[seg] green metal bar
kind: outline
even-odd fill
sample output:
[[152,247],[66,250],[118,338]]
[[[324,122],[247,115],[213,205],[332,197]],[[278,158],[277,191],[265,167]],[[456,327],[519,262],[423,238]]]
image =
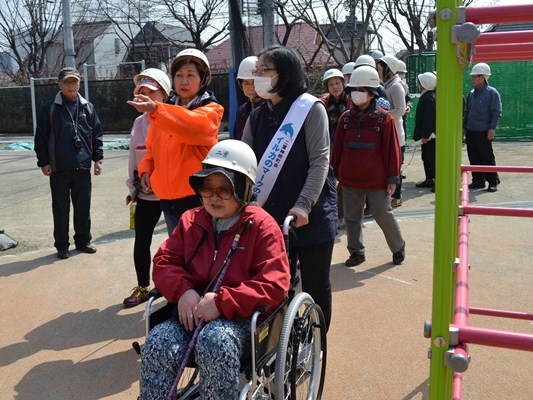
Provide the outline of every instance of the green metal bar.
[[437,0],[437,28],[438,32],[437,53],[437,137],[438,143],[437,147],[434,254],[433,298],[432,309],[430,379],[429,384],[429,400],[451,399],[453,371],[444,365],[444,356],[449,347],[449,328],[453,315],[454,289],[454,275],[452,268],[457,253],[458,237],[458,224],[459,188],[461,159],[462,117],[462,70],[456,54],[456,46],[451,41],[451,29],[456,20],[456,8],[462,4],[459,0]]

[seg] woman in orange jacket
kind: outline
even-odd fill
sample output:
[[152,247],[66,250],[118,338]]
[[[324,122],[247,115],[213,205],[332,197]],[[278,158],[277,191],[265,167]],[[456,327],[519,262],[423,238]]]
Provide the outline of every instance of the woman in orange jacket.
[[188,177],[201,168],[201,162],[218,140],[218,133],[224,110],[213,94],[205,89],[212,79],[208,60],[202,52],[196,49],[184,49],[173,59],[171,66],[171,74],[174,92],[163,102],[155,102],[142,94],[135,95],[134,100],[127,102],[139,111],[149,113],[150,129],[146,142],[146,154],[139,164],[138,168],[144,190],[154,192],[160,200],[161,208],[164,214],[169,236],[176,226],[182,214],[187,210],[200,205],[198,198],[188,183]]

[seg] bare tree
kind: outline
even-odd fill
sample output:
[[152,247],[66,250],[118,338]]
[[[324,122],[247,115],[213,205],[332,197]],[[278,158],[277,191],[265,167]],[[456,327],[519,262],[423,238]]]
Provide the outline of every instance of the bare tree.
[[227,0],[163,0],[161,6],[165,7],[169,17],[174,19],[186,29],[190,33],[192,42],[195,47],[200,50],[204,50],[222,42],[229,36],[228,28],[229,24],[228,11],[228,4]]
[[[296,0],[288,0],[277,3],[277,11],[287,27],[290,22],[301,21],[313,27],[317,34],[320,48],[328,52],[335,63],[340,66],[349,61],[353,61],[359,55],[367,51],[371,45],[374,21],[374,8],[377,0],[339,0],[335,1],[321,0],[310,0],[303,2]],[[288,28],[286,36],[291,33]]]
[[[61,24],[61,11],[60,2],[49,2],[45,0],[6,0],[0,8],[0,37],[2,37],[2,47],[8,50],[10,65],[3,65],[4,72],[11,76],[13,80],[27,83],[30,77],[38,77],[45,73],[46,65],[46,52],[54,39],[58,35]],[[15,65],[14,71],[10,66]]]

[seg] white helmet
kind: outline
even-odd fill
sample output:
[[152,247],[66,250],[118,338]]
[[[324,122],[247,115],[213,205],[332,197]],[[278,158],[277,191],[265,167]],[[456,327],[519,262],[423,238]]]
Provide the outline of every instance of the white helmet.
[[349,62],[345,64],[344,65],[341,71],[343,75],[350,75],[354,70],[355,66],[355,62]]
[[437,81],[437,77],[435,73],[431,72],[426,72],[418,75],[418,80],[420,84],[424,89],[432,91],[436,88]]
[[383,53],[377,50],[371,52],[371,56],[374,60],[378,60],[382,58],[383,57]]
[[[243,205],[248,204],[253,195],[253,188],[255,184],[257,172],[257,161],[254,151],[245,143],[239,140],[231,139],[226,139],[215,144],[208,153],[206,157],[202,162],[202,170],[194,174],[189,178],[189,182],[192,188],[197,192],[199,187],[207,176],[217,172],[223,173],[231,181],[236,197],[241,201]],[[237,173],[243,177],[241,179],[231,172]]]
[[334,77],[337,77],[345,81],[345,78],[343,74],[340,70],[336,69],[333,68],[328,70],[324,73],[322,82],[326,85],[326,81]]
[[[167,74],[161,70],[156,68],[149,68],[144,70],[133,78],[134,83],[137,86],[134,91],[135,94],[138,94],[141,86],[146,86],[154,90],[162,89],[166,96],[170,95],[171,87],[171,82]],[[154,82],[154,81],[158,84],[157,88],[152,85],[150,85],[150,81]]]
[[248,177],[253,184],[255,184],[257,171],[257,161],[254,151],[245,143],[239,140],[232,139],[228,139],[219,142],[214,146],[210,150],[206,157],[202,162],[202,167],[219,166],[234,171],[239,172]]
[[365,65],[374,67],[375,69],[375,61],[373,57],[369,55],[365,54],[363,54],[358,57],[355,62],[355,68]]
[[405,62],[399,59],[397,61],[398,66],[398,70],[397,72],[406,74],[407,72],[406,66]]
[[237,75],[237,79],[241,79],[246,80],[254,79],[253,71],[256,69],[256,64],[258,60],[258,57],[254,56],[250,56],[245,58],[241,61],[241,62],[239,66]]
[[354,70],[350,78],[349,82],[347,86],[352,87],[357,87],[378,88],[380,85],[380,81],[378,73],[376,69],[370,66],[364,65]]
[[487,80],[488,80],[491,75],[491,69],[489,65],[485,63],[477,63],[472,69],[470,75],[484,75],[486,81]]
[[381,60],[379,61],[383,61],[389,68],[392,73],[395,74],[398,72],[400,67],[398,63],[399,60],[395,57],[390,55],[385,55],[379,59]]
[[178,53],[171,63],[171,77],[173,78],[176,72],[175,68],[180,61],[188,59],[193,60],[201,65],[206,71],[206,82],[202,82],[202,86],[206,86],[210,83],[211,79],[211,73],[209,63],[207,58],[204,53],[197,49],[191,48],[186,48]]

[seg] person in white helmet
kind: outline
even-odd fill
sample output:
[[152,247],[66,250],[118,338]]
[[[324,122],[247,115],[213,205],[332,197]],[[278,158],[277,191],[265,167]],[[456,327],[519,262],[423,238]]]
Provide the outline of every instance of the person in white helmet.
[[[473,88],[469,93],[466,100],[466,106],[463,118],[463,136],[467,146],[468,157],[471,165],[496,165],[495,157],[492,146],[492,142],[495,138],[496,130],[502,114],[502,104],[499,92],[493,87],[489,86],[488,81],[491,74],[490,66],[485,63],[477,63],[472,69],[470,75],[471,81]],[[500,181],[497,173],[472,172],[472,182],[469,186],[470,189],[483,189],[488,181],[488,192],[497,192]]]
[[[159,199],[153,192],[145,193],[138,173],[138,165],[146,153],[146,142],[150,125],[150,119],[148,113],[144,113],[137,117],[131,130],[129,152],[128,177],[126,184],[129,190],[127,202],[135,202],[135,235],[133,257],[137,280],[137,285],[132,289],[132,293],[122,301],[125,307],[132,307],[142,303],[149,298],[150,284],[151,253],[150,248],[155,227],[161,216],[161,211]],[[156,68],[149,68],[132,78],[135,84],[134,95],[139,94],[145,95],[155,102],[162,102],[171,92],[171,82],[166,73]]]
[[348,82],[353,71],[355,67],[355,62],[348,62],[344,64],[341,70],[342,74],[344,75],[345,81],[346,82]]
[[[402,162],[405,149],[405,132],[403,122],[403,117],[406,112],[406,91],[405,87],[397,73],[400,67],[397,58],[389,55],[385,55],[378,60],[376,66],[380,78],[384,83],[390,107],[389,111],[393,118],[395,123],[401,150],[402,154]],[[396,188],[396,192],[392,195],[391,204],[393,208],[400,207],[403,203],[403,198],[401,194],[402,181],[400,177],[400,181]]]
[[242,133],[250,112],[264,101],[261,97],[257,95],[254,85],[254,77],[253,72],[255,69],[258,58],[255,56],[245,57],[240,64],[238,69],[237,78],[239,86],[248,100],[237,109],[233,134],[232,138],[240,140],[242,136]]
[[[323,84],[327,92],[320,97],[326,106],[329,122],[330,143],[333,143],[337,124],[340,117],[347,109],[348,99],[345,89],[346,83],[343,73],[337,69],[328,69],[323,76]],[[344,222],[344,216],[342,200],[342,186],[337,183],[337,196],[338,200],[337,204],[338,220],[339,221],[338,225],[339,229],[343,229],[345,227]]]
[[392,255],[393,265],[400,265],[405,260],[405,243],[390,205],[390,197],[394,192],[399,181],[401,156],[394,119],[391,114],[378,106],[376,100],[380,79],[375,68],[368,66],[361,66],[354,71],[347,86],[350,91],[350,97],[353,107],[341,116],[342,124],[338,123],[332,154],[332,165],[336,175],[343,187],[345,221],[347,234],[347,247],[350,255],[344,264],[348,267],[356,266],[366,261],[363,239],[363,216],[366,196],[368,197],[372,208],[372,213],[377,223],[383,232]]
[[207,57],[199,50],[190,48],[180,51],[171,63],[171,79],[173,83],[173,93],[163,102],[155,102],[147,96],[136,94],[133,101],[127,102],[139,111],[149,113],[150,129],[146,143],[147,153],[139,164],[139,173],[143,187],[147,193],[152,191],[158,196],[165,219],[169,236],[178,223],[180,217],[183,212],[200,204],[193,190],[185,183],[189,176],[200,167],[201,162],[208,152],[218,141],[218,133],[224,110],[212,92],[206,91],[211,79],[211,73]]
[[[182,216],[178,227],[162,245],[154,257],[153,280],[158,291],[172,304],[175,317],[156,325],[149,333],[141,355],[140,400],[158,400],[167,398],[194,331],[201,318],[207,322],[199,334],[194,351],[194,359],[199,369],[201,399],[238,399],[241,362],[251,351],[250,319],[254,311],[262,307],[275,309],[285,298],[290,285],[290,270],[282,233],[276,221],[263,208],[250,204],[257,171],[257,161],[251,148],[242,141],[227,139],[214,146],[203,161],[203,169],[190,176],[189,184],[201,201],[203,206],[186,211]],[[213,288],[217,273],[221,270],[230,248],[237,249],[231,258],[219,289],[215,292]]]
[[418,75],[417,79],[419,88],[421,95],[417,104],[413,137],[415,141],[421,140],[421,155],[423,163],[425,175],[425,180],[416,184],[416,187],[427,188],[431,188],[434,192],[435,182],[436,150],[436,139],[430,139],[431,135],[436,133],[436,93],[437,75],[433,72],[426,72]]

